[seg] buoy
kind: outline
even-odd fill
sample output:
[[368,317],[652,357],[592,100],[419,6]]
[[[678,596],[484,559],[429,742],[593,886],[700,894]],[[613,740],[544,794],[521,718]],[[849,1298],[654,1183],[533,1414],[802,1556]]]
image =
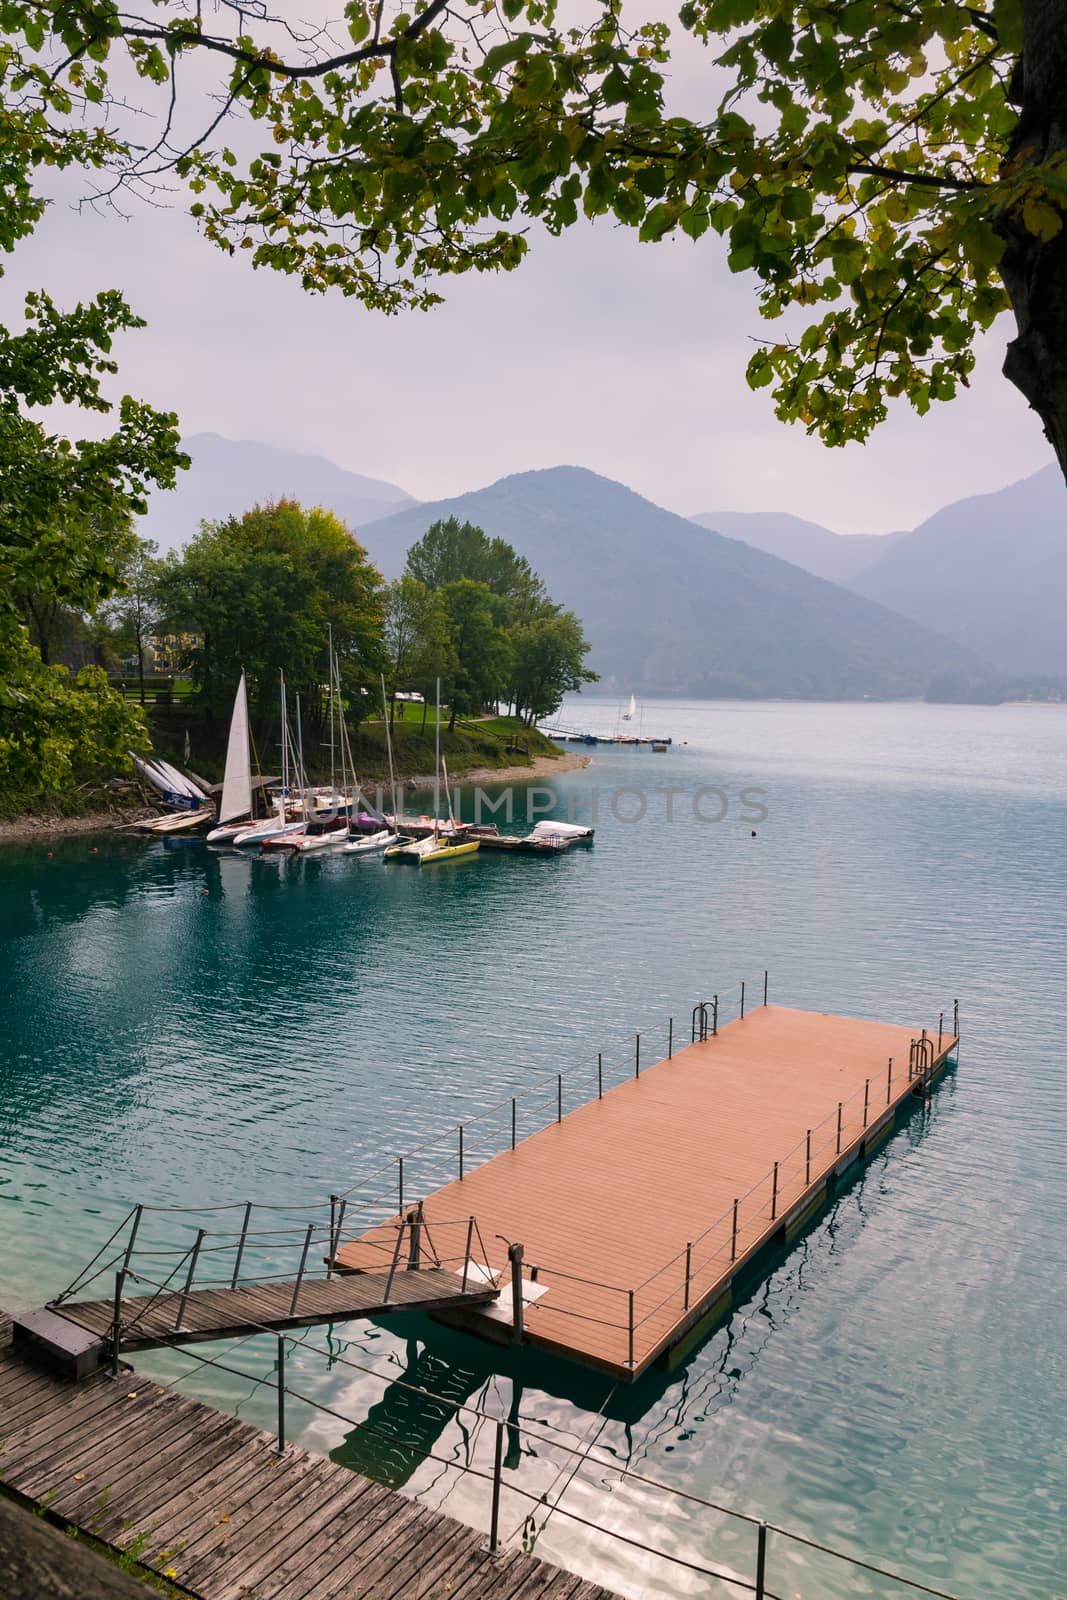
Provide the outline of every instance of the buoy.
[[756,830],[752,830],[751,833],[751,837],[755,838],[757,835]]
[[203,896],[209,896],[209,889],[205,887],[202,891]]
[[98,853],[97,847],[92,847],[92,852],[90,852],[94,854]]
[[48,859],[52,859],[53,857],[53,852],[48,850],[47,855]]

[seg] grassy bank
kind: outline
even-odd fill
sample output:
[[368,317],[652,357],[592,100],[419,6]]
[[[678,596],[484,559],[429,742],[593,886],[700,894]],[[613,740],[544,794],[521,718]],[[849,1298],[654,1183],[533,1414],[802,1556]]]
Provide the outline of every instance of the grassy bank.
[[[468,772],[530,767],[539,758],[560,756],[560,748],[536,729],[527,728],[518,718],[494,717],[460,722],[451,732],[442,724],[441,747],[451,777],[460,778]],[[185,735],[188,730],[191,769],[213,782],[222,780],[228,727],[179,708],[149,708],[149,724],[155,750],[167,760],[182,765]],[[434,725],[431,713],[423,727],[421,712],[409,707],[407,716],[392,725],[394,767],[398,781],[432,776],[434,765]],[[375,782],[389,778],[384,722],[379,719],[362,722],[351,739],[359,779]],[[261,770],[276,775],[280,770],[278,722],[253,728]],[[329,746],[305,733],[305,759],[312,781],[329,778]]]

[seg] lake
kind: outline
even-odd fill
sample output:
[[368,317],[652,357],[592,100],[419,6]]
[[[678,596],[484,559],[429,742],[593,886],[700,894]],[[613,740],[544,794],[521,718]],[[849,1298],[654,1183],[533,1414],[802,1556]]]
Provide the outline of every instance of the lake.
[[[539,1074],[560,1070],[593,1093],[596,1051],[621,1064],[639,1028],[652,1057],[665,1051],[668,1016],[686,1035],[693,1001],[769,975],[771,1001],[931,1027],[960,998],[960,1066],[742,1306],[676,1370],[630,1388],[527,1352],[521,1360],[423,1321],[316,1331],[291,1357],[293,1386],[341,1415],[290,1404],[291,1435],[478,1524],[488,1520],[488,1484],[448,1465],[491,1465],[492,1426],[444,1404],[449,1398],[513,1420],[505,1481],[562,1502],[558,1513],[505,1492],[502,1527],[510,1535],[537,1509],[538,1551],[634,1596],[741,1592],[566,1520],[564,1508],[700,1565],[751,1575],[753,1530],[615,1471],[612,1462],[966,1597],[1038,1600],[1067,1593],[1064,1564],[1067,1301],[1067,708],[663,702],[642,707],[643,729],[674,738],[669,752],[597,746],[591,767],[555,778],[555,814],[596,821],[596,846],[549,859],[481,855],[434,872],[336,858],[285,862],[111,834],[1,850],[0,934],[5,1036],[0,1105],[0,1305],[36,1304],[65,1285],[135,1200],[171,1205],[319,1198],[512,1093],[532,1106]],[[138,1367],[270,1427],[272,1340],[199,1348],[232,1372],[178,1352],[138,1359]],[[771,1535],[770,1588],[789,1598],[902,1592]],[[561,722],[612,732],[616,702],[589,695],[564,707]],[[516,820],[550,801],[515,789]]]

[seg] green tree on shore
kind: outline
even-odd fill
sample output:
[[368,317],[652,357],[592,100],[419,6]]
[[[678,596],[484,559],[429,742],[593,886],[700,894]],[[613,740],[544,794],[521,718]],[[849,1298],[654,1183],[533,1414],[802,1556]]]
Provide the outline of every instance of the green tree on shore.
[[220,522],[207,522],[180,555],[172,555],[163,566],[158,588],[160,611],[171,631],[187,636],[185,655],[200,702],[212,713],[228,709],[240,671],[247,671],[251,697],[261,710],[275,705],[280,670],[295,693],[300,691],[309,719],[319,724],[328,701],[323,687],[329,683],[328,640],[331,626],[351,723],[359,722],[383,664],[384,586],[361,545],[333,513],[282,499]]
[[501,537],[492,538],[478,526],[452,518],[436,521],[409,551],[404,581],[441,596],[448,617],[455,663],[449,686],[454,689],[451,727],[457,712],[466,716],[504,699],[530,722],[556,711],[565,693],[597,680],[584,663],[589,650],[579,618],[554,603],[528,561]]
[[158,558],[158,546],[154,541],[137,539],[124,573],[123,592],[103,607],[103,618],[109,630],[109,644],[118,655],[134,657],[137,666],[139,704],[145,705],[145,664],[160,619],[159,584],[163,568]]
[[390,721],[395,720],[396,697],[399,692],[417,691],[423,694],[423,726],[437,677],[450,682],[455,666],[455,654],[452,642],[449,617],[440,594],[406,572],[388,587],[385,612],[384,643],[388,664],[387,686],[390,702]]
[[486,584],[463,578],[444,586],[439,593],[447,617],[454,662],[451,674],[444,688],[451,707],[449,729],[454,728],[457,714],[467,716],[481,712],[486,706],[499,700],[505,693],[511,661],[511,649],[506,629],[501,626],[496,598]]
[[[0,784],[27,797],[71,787],[76,777],[125,764],[126,746],[145,747],[146,735],[141,715],[111,688],[100,669],[88,666],[75,676],[45,659],[55,619],[61,615],[90,616],[123,585],[133,515],[144,511],[149,486],[171,487],[187,459],[180,450],[176,418],[125,396],[118,405],[118,427],[100,439],[75,442],[50,433],[34,412],[58,402],[103,414],[113,409],[102,390],[102,379],[117,371],[109,353],[116,333],[143,326],[116,292],[109,291],[69,312],[61,312],[45,294],[27,296],[27,324],[19,334],[0,331]],[[8,246],[18,233],[16,208],[6,218]],[[42,630],[34,644],[28,623],[37,617]]]
[[517,625],[511,632],[512,659],[510,679],[510,694],[516,713],[530,724],[557,711],[566,693],[579,691],[585,685],[596,681],[598,676],[584,665],[589,648],[580,621],[573,612],[560,611],[555,614],[545,614]]

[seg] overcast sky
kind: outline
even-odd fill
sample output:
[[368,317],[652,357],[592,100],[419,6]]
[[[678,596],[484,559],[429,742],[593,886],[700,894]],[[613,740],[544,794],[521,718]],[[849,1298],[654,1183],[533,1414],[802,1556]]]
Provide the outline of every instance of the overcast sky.
[[445,280],[446,306],[387,319],[340,297],[311,297],[294,281],[226,257],[202,239],[182,210],[137,210],[131,220],[95,216],[57,203],[32,239],[18,248],[0,285],[5,323],[18,322],[15,298],[41,284],[63,301],[118,285],[150,326],[120,344],[121,388],[178,413],[186,434],[209,431],[323,454],[344,467],[393,482],[421,500],[453,495],[524,469],[576,463],[608,475],[674,511],[787,510],[847,533],[910,527],[951,499],[1003,486],[1047,464],[1051,457],[1037,421],[999,372],[1009,322],[986,339],[972,390],[920,420],[902,404],[870,444],[833,450],[776,421],[768,391],[749,392],[742,373],[753,341],[771,330],[757,315],[753,281],[727,272],[722,243],[714,237],[641,245],[628,229],[581,224],[560,240],[536,239],[528,264],[509,275]]

